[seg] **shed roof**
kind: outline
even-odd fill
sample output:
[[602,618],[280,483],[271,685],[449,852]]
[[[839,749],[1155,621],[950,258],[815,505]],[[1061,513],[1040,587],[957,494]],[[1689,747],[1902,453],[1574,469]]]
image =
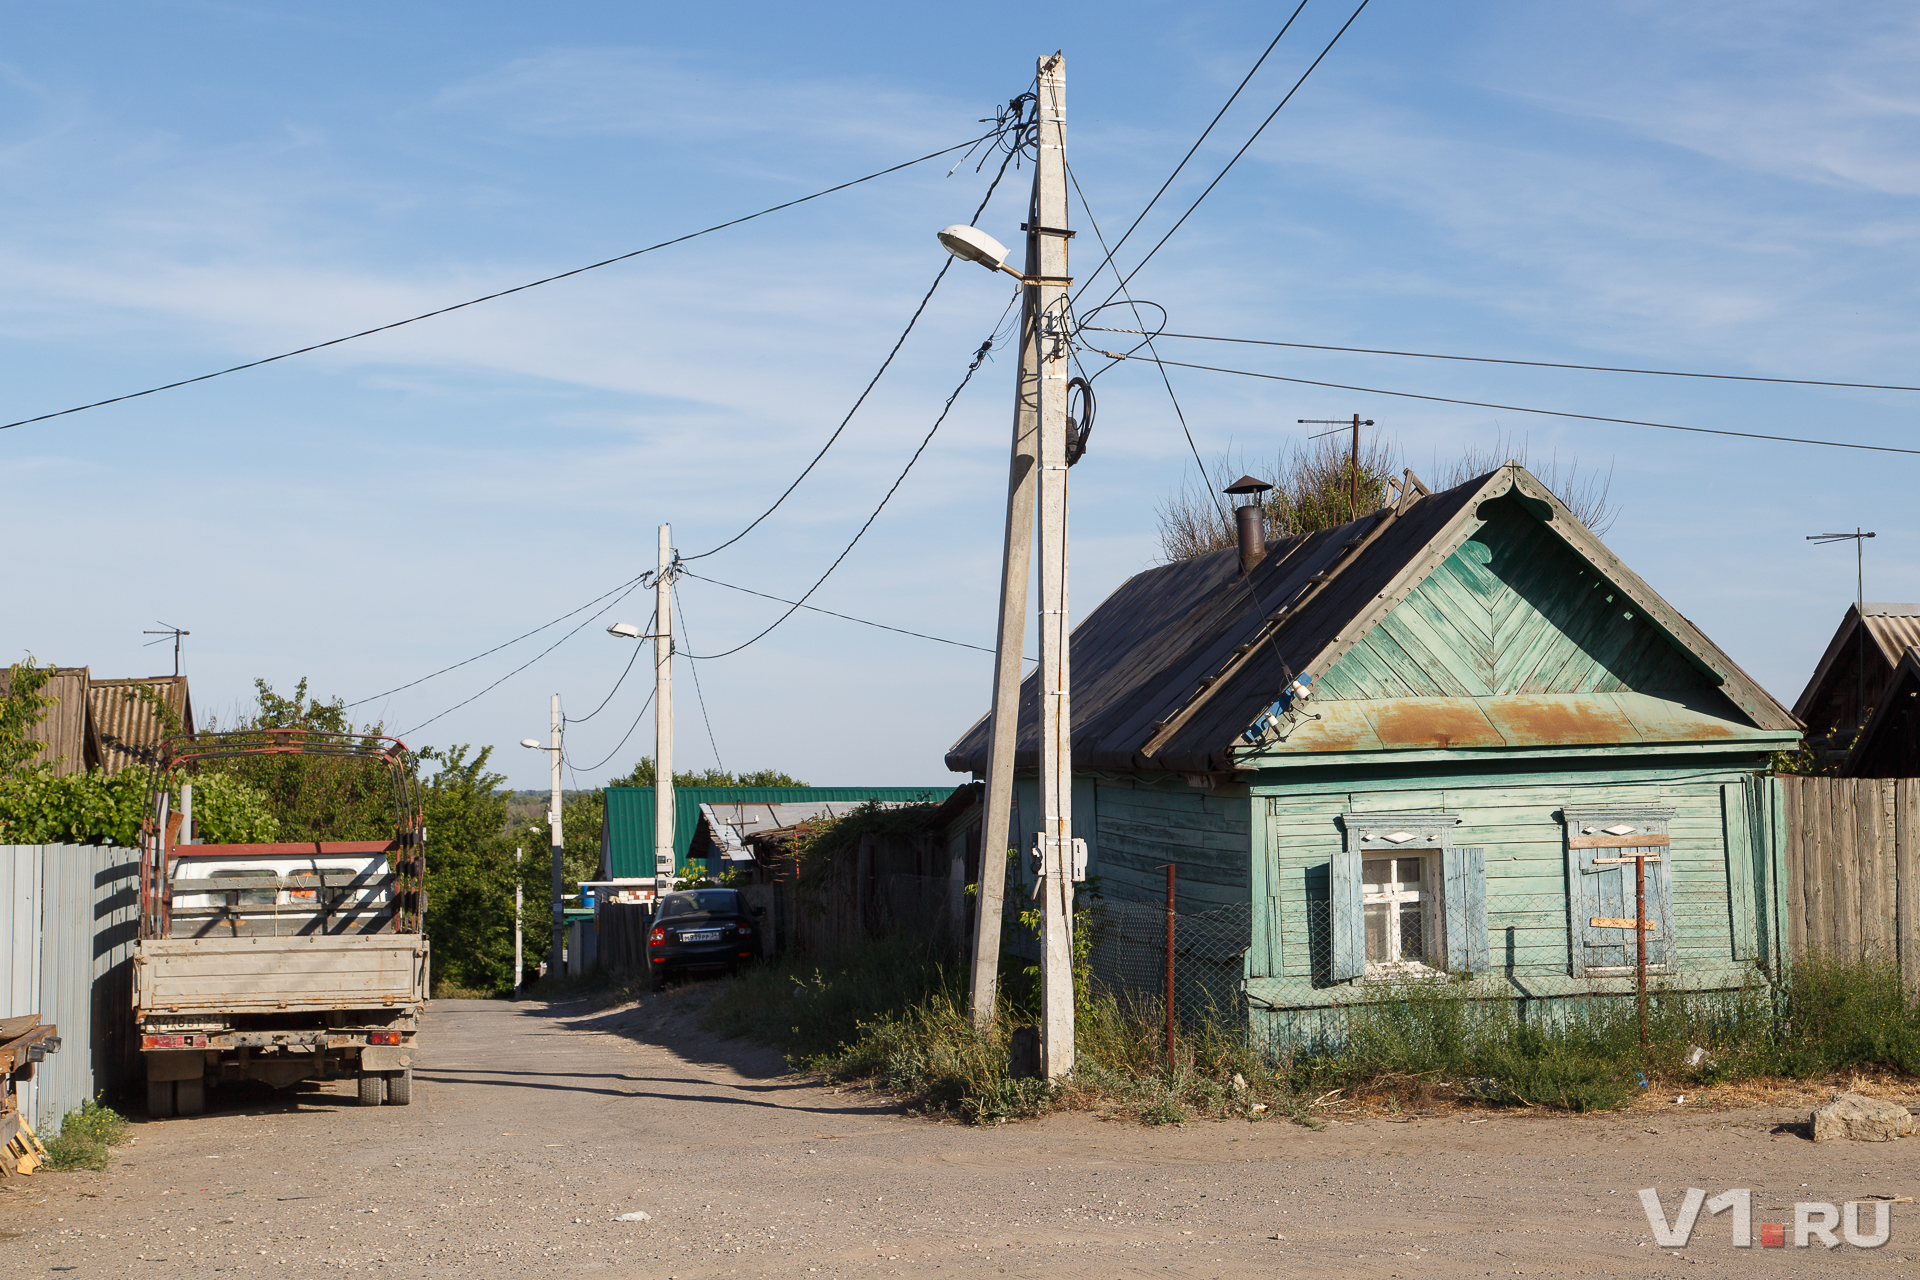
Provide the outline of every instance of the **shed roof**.
[[[1324,677],[1493,516],[1520,511],[1621,594],[1726,701],[1707,709],[1707,738],[1727,734],[1727,712],[1737,727],[1779,735],[1799,728],[1784,708],[1617,558],[1524,468],[1511,463],[1438,495],[1411,489],[1399,503],[1342,526],[1277,541],[1247,575],[1240,574],[1237,550],[1228,549],[1148,570],[1127,580],[1074,630],[1071,643],[1073,745],[1076,767],[1214,772],[1234,768],[1241,736],[1296,677]],[[1037,767],[1037,678],[1022,683],[1015,766]],[[947,764],[957,771],[985,772],[989,724],[983,716],[948,753]],[[1629,708],[1615,706],[1591,731],[1621,735],[1596,741],[1645,741],[1644,734],[1625,735],[1637,718]],[[1446,698],[1396,698],[1422,714]],[[1485,746],[1520,746],[1491,724]],[[1515,723],[1533,714],[1526,707],[1493,708]],[[1368,749],[1328,744],[1322,750]]]
[[194,732],[193,717],[186,676],[158,676],[147,678],[90,680],[86,694],[87,707],[101,743],[102,765],[110,774],[130,765],[149,765],[160,742],[171,735]]
[[[1794,705],[1794,714],[1808,723],[1828,682],[1841,674],[1839,668],[1849,666],[1859,640],[1858,629],[1865,625],[1865,640],[1876,651],[1880,662],[1872,663],[1875,684],[1900,663],[1910,647],[1920,644],[1920,603],[1866,602],[1863,611],[1860,605],[1849,605],[1810,679]],[[1876,699],[1878,687],[1867,690],[1869,703]]]
[[[950,783],[921,787],[674,788],[676,869],[685,865],[704,805],[711,805],[724,817],[737,806],[845,804],[849,809],[869,800],[911,803],[934,803],[946,799],[953,789]],[[656,791],[651,788],[607,787],[601,878],[652,875]],[[816,810],[797,820],[821,816]]]

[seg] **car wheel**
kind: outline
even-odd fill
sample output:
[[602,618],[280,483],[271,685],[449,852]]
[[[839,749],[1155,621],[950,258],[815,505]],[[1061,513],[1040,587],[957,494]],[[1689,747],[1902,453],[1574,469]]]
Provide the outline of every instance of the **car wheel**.
[[358,1079],[358,1105],[365,1107],[381,1105],[385,1092],[385,1078],[377,1073],[363,1072]]
[[173,1081],[161,1081],[147,1080],[147,1112],[151,1119],[170,1118],[174,1113],[175,1090]]
[[178,1116],[196,1116],[204,1113],[206,1096],[204,1076],[191,1079],[177,1081],[175,1087],[175,1111]]
[[398,1072],[389,1074],[386,1078],[386,1101],[388,1105],[403,1106],[410,1105],[411,1068]]

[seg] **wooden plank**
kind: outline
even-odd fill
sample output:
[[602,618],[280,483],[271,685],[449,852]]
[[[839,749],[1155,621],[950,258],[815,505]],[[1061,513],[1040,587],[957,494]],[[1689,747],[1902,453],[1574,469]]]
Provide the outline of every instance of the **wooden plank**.
[[1914,882],[1916,873],[1915,842],[1920,839],[1920,779],[1904,778],[1895,781],[1894,812],[1895,846],[1895,936],[1903,982],[1909,994],[1920,990],[1920,932],[1916,931],[1915,910],[1920,904],[1920,895]]
[[[1779,906],[1779,917],[1784,927],[1785,959],[1789,962],[1803,952],[1805,945],[1805,921],[1803,889],[1805,879],[1804,860],[1806,837],[1803,823],[1804,777],[1783,777],[1779,779],[1784,796],[1785,826],[1785,877],[1775,890]],[[1777,953],[1775,960],[1778,966],[1782,957]],[[1776,953],[1781,949],[1776,938]]]
[[1887,865],[1891,862],[1890,838],[1883,821],[1890,780],[1864,778],[1856,780],[1857,851],[1860,868],[1860,945],[1862,959],[1890,958],[1894,950],[1890,922],[1892,899],[1884,884]]
[[1615,848],[1668,847],[1670,842],[1669,835],[1640,833],[1616,836],[1612,835],[1578,836],[1570,838],[1567,843],[1571,848]]
[[1804,948],[1807,953],[1829,951],[1832,945],[1830,902],[1832,868],[1831,851],[1832,808],[1834,780],[1829,778],[1808,778],[1803,780],[1808,836],[1803,882]]
[[1835,930],[1841,950],[1851,961],[1864,957],[1864,919],[1862,893],[1873,848],[1865,842],[1870,835],[1871,779],[1842,779],[1842,809],[1838,814],[1846,860],[1836,857]]

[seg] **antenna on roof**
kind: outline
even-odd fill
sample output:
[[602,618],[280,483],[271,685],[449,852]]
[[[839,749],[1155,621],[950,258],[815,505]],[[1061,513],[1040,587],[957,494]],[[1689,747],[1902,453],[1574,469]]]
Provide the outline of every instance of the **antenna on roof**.
[[159,622],[158,626],[167,629],[159,631],[151,630],[143,631],[143,634],[162,637],[146,643],[143,647],[151,647],[156,644],[163,643],[166,638],[171,637],[174,645],[174,677],[180,676],[181,638],[192,633],[163,622]]
[[[1357,464],[1360,426],[1374,426],[1374,420],[1362,420],[1356,412],[1349,421],[1344,419],[1332,420],[1297,420],[1297,424],[1312,425],[1327,425],[1337,428],[1350,426],[1352,433],[1350,460],[1350,520],[1357,519],[1358,475]],[[1335,431],[1326,431],[1309,437],[1314,440],[1326,435],[1333,435]]]
[[1851,539],[1856,544],[1857,577],[1858,649],[1856,662],[1858,675],[1858,698],[1856,710],[1860,725],[1865,723],[1867,712],[1865,697],[1865,670],[1864,657],[1866,630],[1864,607],[1864,581],[1863,556],[1864,540],[1875,537],[1875,531],[1862,531],[1858,526],[1854,533],[1807,535],[1805,540],[1825,545]]

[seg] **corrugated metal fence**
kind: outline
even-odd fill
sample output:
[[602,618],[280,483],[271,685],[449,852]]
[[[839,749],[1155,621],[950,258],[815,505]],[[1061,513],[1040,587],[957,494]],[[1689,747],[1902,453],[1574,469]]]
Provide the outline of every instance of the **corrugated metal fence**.
[[1782,776],[1786,806],[1785,914],[1789,944],[1794,953],[1817,952],[1845,960],[1872,958],[1898,959],[1907,987],[1920,990],[1920,806],[1920,778],[1885,779]]
[[31,1014],[57,1026],[63,1048],[43,1061],[21,1095],[22,1109],[36,1128],[49,1130],[87,1098],[120,1093],[135,1055],[131,1041],[131,956],[137,929],[138,870],[135,851],[111,846],[0,846],[0,1010],[0,1018]]

